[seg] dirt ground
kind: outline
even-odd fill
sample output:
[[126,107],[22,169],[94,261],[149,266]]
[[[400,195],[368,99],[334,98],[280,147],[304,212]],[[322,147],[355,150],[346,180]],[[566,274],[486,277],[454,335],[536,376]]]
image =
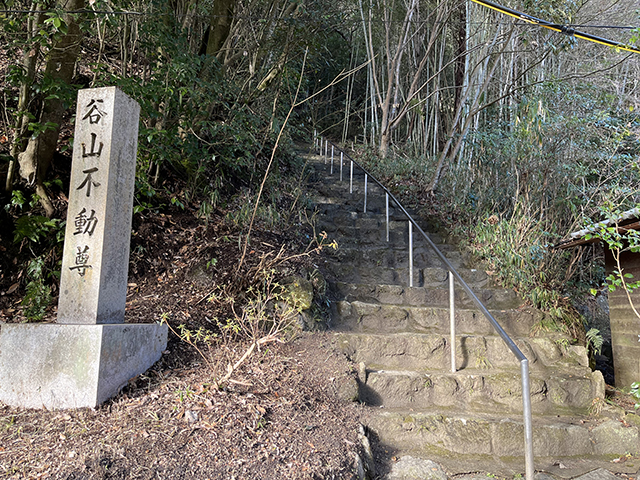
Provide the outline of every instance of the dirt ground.
[[[0,406],[0,477],[14,479],[149,479],[153,478],[200,479],[353,479],[355,454],[360,448],[356,434],[363,411],[357,404],[340,400],[340,387],[355,376],[354,369],[335,348],[331,333],[299,333],[293,342],[265,344],[234,371],[229,382],[220,382],[229,364],[239,360],[251,343],[228,335],[209,342],[197,343],[199,352],[170,332],[168,349],[152,370],[130,381],[120,395],[96,409],[57,411],[29,410]],[[240,298],[260,267],[273,264],[279,277],[309,270],[322,252],[295,256],[306,249],[303,240],[261,229],[254,234],[242,272],[235,272],[240,252],[237,232],[219,217],[205,226],[187,212],[177,212],[137,216],[134,225],[126,318],[127,322],[153,322],[165,318],[174,331],[180,324],[193,331],[201,327],[215,333],[217,321],[234,316],[227,303],[211,301],[212,294],[225,285]],[[0,321],[21,322],[21,289],[7,294],[18,273],[14,272],[0,282]],[[55,320],[55,307],[50,307],[45,321]],[[12,248],[1,253],[11,256]]]

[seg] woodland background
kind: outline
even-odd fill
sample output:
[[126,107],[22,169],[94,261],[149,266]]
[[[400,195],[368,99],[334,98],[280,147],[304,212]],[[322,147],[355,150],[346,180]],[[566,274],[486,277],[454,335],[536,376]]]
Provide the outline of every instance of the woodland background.
[[[600,251],[590,248],[563,253],[547,248],[571,231],[639,203],[640,55],[580,40],[531,25],[468,1],[416,0],[154,0],[150,1],[60,0],[7,0],[0,11],[2,93],[0,117],[0,173],[3,178],[0,284],[5,295],[20,295],[24,319],[41,320],[55,295],[64,227],[76,93],[79,88],[116,85],[138,101],[142,107],[134,215],[142,216],[175,209],[192,213],[203,225],[220,215],[247,238],[254,208],[261,228],[277,230],[290,223],[291,216],[282,212],[283,198],[299,198],[299,162],[292,149],[296,142],[310,142],[313,131],[353,147],[360,158],[404,198],[441,222],[488,263],[495,275],[551,314],[561,327],[581,331],[580,300],[589,289],[600,289],[604,278]],[[638,15],[634,1],[510,0],[508,6],[538,17],[631,45],[638,40]],[[263,177],[265,194],[257,199]]]
[[[299,154],[317,133],[344,145],[402,199],[469,249],[492,275],[549,314],[540,328],[565,330],[596,353],[607,333],[589,330],[608,292],[600,246],[561,251],[550,248],[568,233],[639,204],[640,54],[580,40],[529,24],[464,0],[1,0],[0,5],[0,265],[0,322],[54,321],[69,185],[77,89],[117,85],[142,106],[126,316],[128,322],[164,321],[172,328],[166,354],[151,370],[136,378],[115,398],[99,408],[65,412],[0,408],[0,471],[10,478],[215,478],[351,478],[362,407],[336,399],[337,385],[354,385],[356,373],[328,335],[317,334],[286,344],[297,317],[270,308],[282,298],[281,280],[302,274],[314,288],[313,319],[327,317],[326,283],[317,267],[332,240],[314,229],[313,209],[304,192],[307,172]],[[637,0],[508,0],[507,6],[536,17],[638,47]],[[630,411],[640,396],[637,385],[626,405]]]

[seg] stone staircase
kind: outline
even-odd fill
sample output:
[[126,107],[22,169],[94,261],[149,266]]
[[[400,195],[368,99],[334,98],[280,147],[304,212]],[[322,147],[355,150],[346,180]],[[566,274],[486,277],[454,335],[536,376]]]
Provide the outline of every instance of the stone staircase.
[[[377,462],[389,469],[393,459],[405,456],[436,461],[451,474],[483,471],[507,477],[524,473],[524,435],[521,390],[520,365],[506,345],[461,288],[456,287],[456,372],[451,374],[450,353],[448,271],[420,237],[414,233],[414,287],[408,287],[408,223],[402,212],[390,205],[390,241],[386,242],[385,199],[383,191],[369,180],[366,214],[363,210],[364,175],[355,168],[353,193],[349,192],[348,164],[341,183],[336,162],[333,175],[329,174],[330,165],[319,155],[308,155],[314,171],[311,184],[318,213],[317,232],[324,231],[340,245],[324,265],[330,289],[333,329],[343,352],[359,366],[359,400],[369,407],[367,427],[372,437]],[[589,414],[603,407],[604,383],[601,373],[590,370],[585,347],[571,344],[570,338],[558,332],[544,332],[539,326],[544,314],[525,306],[514,292],[497,287],[483,270],[474,267],[445,237],[434,233],[430,236],[530,361],[535,469],[567,479],[602,466],[613,472],[637,473],[640,462],[610,462],[623,455],[639,452],[638,426],[619,419],[624,413],[605,406],[598,417]],[[429,232],[429,224],[423,221],[420,227]]]

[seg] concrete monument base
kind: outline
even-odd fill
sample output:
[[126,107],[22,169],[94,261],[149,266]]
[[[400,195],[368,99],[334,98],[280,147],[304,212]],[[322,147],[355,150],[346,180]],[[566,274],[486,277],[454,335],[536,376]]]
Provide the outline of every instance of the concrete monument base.
[[158,324],[104,324],[100,325],[38,324],[4,324],[0,330],[0,401],[12,406],[31,408],[64,409],[68,408],[95,407],[118,393],[130,379],[144,372],[159,360],[167,344],[167,326]]

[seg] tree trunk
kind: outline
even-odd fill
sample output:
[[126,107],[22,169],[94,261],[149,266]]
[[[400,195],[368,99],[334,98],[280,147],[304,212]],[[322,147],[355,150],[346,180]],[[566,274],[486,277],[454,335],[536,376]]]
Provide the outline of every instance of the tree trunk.
[[[18,154],[18,159],[21,177],[34,187],[47,216],[53,215],[54,209],[44,186],[44,181],[56,148],[64,109],[62,100],[58,98],[50,98],[43,101],[40,115],[37,119],[39,124],[45,127],[44,131],[30,139],[24,151]],[[46,59],[45,76],[55,81],[71,84],[82,35],[81,30],[74,14],[65,14],[64,19],[68,29],[67,33],[59,37],[54,43]],[[84,0],[68,0],[61,3],[59,7],[66,11],[77,11],[84,8]]]
[[[400,76],[402,60],[403,55],[407,46],[407,41],[411,27],[411,21],[417,5],[417,0],[411,0],[404,18],[401,33],[398,37],[395,54],[392,55],[389,37],[390,26],[392,19],[385,16],[385,24],[387,35],[386,50],[386,55],[388,60],[387,71],[387,87],[384,100],[382,103],[382,116],[380,129],[381,133],[379,152],[382,158],[386,157],[391,142],[392,134],[392,123],[398,106],[397,102],[399,94],[400,84]],[[385,13],[388,11],[385,7]]]
[[454,85],[455,91],[455,100],[454,104],[456,109],[458,109],[464,93],[466,73],[467,43],[467,21],[466,2],[459,5],[458,10],[454,15],[453,24],[454,22],[454,32],[456,44],[455,75],[455,81]]
[[210,19],[210,25],[208,31],[208,37],[206,49],[206,54],[212,56],[218,55],[229,35],[231,29],[233,14],[237,0],[214,0],[213,7]]
[[[12,158],[10,162],[6,178],[5,189],[8,192],[12,191],[14,182],[18,156],[26,147],[28,132],[29,117],[28,112],[29,106],[32,96],[32,86],[35,80],[37,64],[40,52],[40,44],[36,42],[33,46],[33,49],[27,49],[23,57],[23,65],[26,73],[20,85],[18,105],[18,117],[14,129],[15,135],[12,144],[10,153]],[[28,16],[27,31],[29,42],[42,24],[44,20],[44,14],[40,11],[42,6],[34,3],[31,8],[32,15]],[[33,114],[37,112],[30,112]]]
[[[389,82],[395,82],[394,103],[394,110],[389,112],[389,101],[392,89],[387,89],[387,96],[382,106],[383,118],[381,124],[380,155],[384,157],[390,145],[393,132],[404,118],[409,110],[412,100],[428,85],[430,79],[420,85],[423,71],[427,65],[431,54],[435,47],[439,33],[446,34],[444,27],[446,24],[445,20],[450,14],[450,10],[446,8],[438,8],[435,14],[433,30],[425,32],[425,41],[424,50],[421,54],[422,58],[412,75],[412,80],[401,106],[397,94],[400,88],[400,64],[404,48],[407,44],[408,30],[404,30],[409,27],[413,15],[412,11],[407,12],[407,16],[403,27],[403,35],[398,45],[396,56],[393,60],[392,67],[396,70],[395,75],[389,72]],[[412,2],[411,9],[415,8],[416,4]]]
[[[484,108],[479,105],[482,95],[487,89],[499,62],[495,60],[489,70],[492,45],[497,42],[498,35],[497,32],[492,44],[487,49],[487,55],[484,61],[484,71],[487,73],[483,82],[477,89],[469,112],[465,113],[464,103],[468,100],[471,92],[468,88],[462,97],[456,112],[455,117],[449,129],[446,142],[439,156],[435,171],[432,179],[426,189],[426,192],[433,193],[437,187],[447,158],[454,158],[460,149],[471,124],[472,117],[477,114]],[[496,58],[500,57],[510,43],[514,30],[512,29],[509,35],[509,39],[503,44],[502,49],[494,54]],[[452,151],[451,146],[457,132],[460,135]]]
[[[259,82],[252,96],[254,96],[265,91],[268,87],[278,76],[283,70],[289,58],[289,50],[292,42],[294,30],[292,25],[289,29],[287,42],[275,65],[271,68],[264,78]],[[290,4],[283,13],[282,18],[297,17],[299,12],[299,4],[295,2],[291,2]]]

